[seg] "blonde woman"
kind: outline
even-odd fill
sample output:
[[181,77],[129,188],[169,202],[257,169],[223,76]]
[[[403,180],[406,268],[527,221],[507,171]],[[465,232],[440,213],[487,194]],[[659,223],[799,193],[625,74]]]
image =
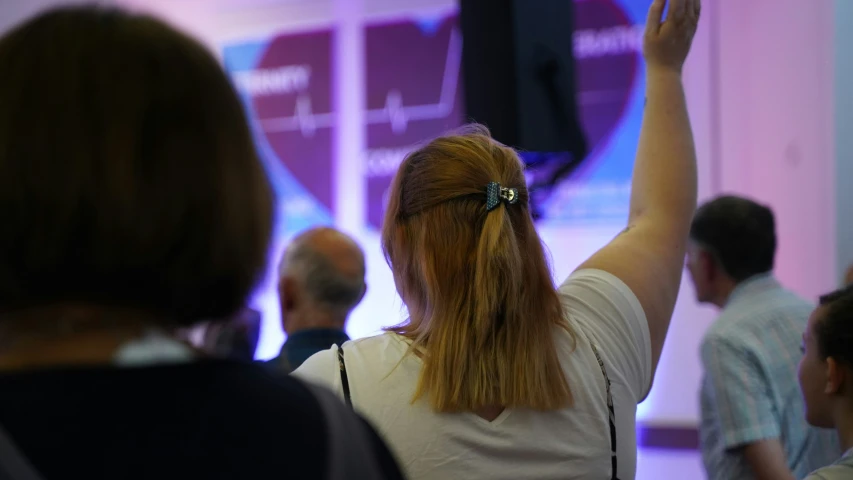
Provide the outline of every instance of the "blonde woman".
[[696,203],[696,159],[680,74],[698,22],[699,0],[670,0],[668,17],[663,21],[664,0],[655,0],[650,9],[643,47],[647,64],[647,102],[634,174],[629,225],[622,234],[580,266],[559,288],[555,287],[540,238],[531,219],[522,164],[514,151],[493,141],[483,128],[473,127],[459,134],[438,138],[407,157],[394,178],[382,234],[383,248],[410,318],[382,335],[350,342],[312,357],[294,374],[329,385],[377,426],[412,479],[568,479],[635,478],[635,407],[648,393],[680,285],[689,225]]

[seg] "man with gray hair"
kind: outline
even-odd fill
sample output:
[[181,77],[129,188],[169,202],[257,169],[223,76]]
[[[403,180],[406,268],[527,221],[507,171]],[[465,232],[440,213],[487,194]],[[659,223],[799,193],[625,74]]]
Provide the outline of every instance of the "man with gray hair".
[[278,371],[290,373],[316,352],[330,348],[333,344],[339,346],[349,339],[344,329],[349,314],[361,300],[366,292],[365,275],[365,258],[362,250],[354,240],[345,234],[329,227],[323,227],[309,230],[295,237],[285,251],[279,269],[279,291],[282,325],[287,337],[279,356],[269,362]]

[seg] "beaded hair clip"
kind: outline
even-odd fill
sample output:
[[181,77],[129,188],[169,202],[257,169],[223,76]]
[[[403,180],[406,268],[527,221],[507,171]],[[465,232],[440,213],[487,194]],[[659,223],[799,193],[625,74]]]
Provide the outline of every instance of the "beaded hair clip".
[[487,196],[486,201],[486,208],[488,212],[494,209],[503,201],[509,204],[515,204],[518,200],[518,190],[515,188],[504,188],[497,182],[489,182],[486,191]]

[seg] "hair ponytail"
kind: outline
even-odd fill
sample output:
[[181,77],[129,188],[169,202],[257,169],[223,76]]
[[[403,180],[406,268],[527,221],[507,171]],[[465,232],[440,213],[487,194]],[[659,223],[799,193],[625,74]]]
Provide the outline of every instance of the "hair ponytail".
[[482,348],[483,344],[495,331],[495,322],[502,321],[505,298],[518,298],[521,289],[520,285],[521,277],[512,273],[522,271],[523,264],[507,209],[512,207],[501,205],[496,211],[486,212],[483,226],[479,239],[475,256],[474,283],[478,288],[474,289],[473,327],[477,338],[477,345]]
[[[383,232],[383,245],[400,293],[409,308],[410,319],[403,324],[389,329],[410,339],[424,362],[414,400],[426,395],[434,409],[445,412],[472,411],[486,406],[523,407],[550,411],[572,404],[572,394],[557,353],[556,333],[562,328],[574,335],[567,323],[545,257],[544,249],[534,227],[527,206],[527,193],[519,160],[511,149],[498,144],[480,131],[471,134],[439,138],[406,159],[395,178]],[[487,212],[485,190],[490,180],[518,188],[518,201],[514,204],[504,203]]]

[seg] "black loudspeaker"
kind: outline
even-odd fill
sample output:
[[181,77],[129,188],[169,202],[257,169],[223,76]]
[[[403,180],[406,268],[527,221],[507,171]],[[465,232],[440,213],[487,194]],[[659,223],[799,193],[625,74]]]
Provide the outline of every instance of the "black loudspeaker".
[[580,125],[576,100],[575,62],[573,52],[574,0],[460,0],[460,20],[463,37],[463,66],[466,114],[469,120],[485,124],[498,141],[521,150],[532,152],[569,152],[558,176],[565,177],[588,153],[587,142]]

